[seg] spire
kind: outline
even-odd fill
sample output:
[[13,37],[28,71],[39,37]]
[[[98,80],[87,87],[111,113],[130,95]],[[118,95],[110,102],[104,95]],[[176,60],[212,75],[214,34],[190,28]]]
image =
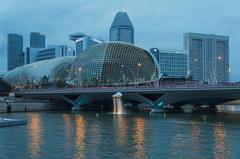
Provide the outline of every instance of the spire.
[[133,27],[132,23],[127,13],[125,12],[118,12],[116,15],[112,24],[111,27],[120,26],[126,26]]

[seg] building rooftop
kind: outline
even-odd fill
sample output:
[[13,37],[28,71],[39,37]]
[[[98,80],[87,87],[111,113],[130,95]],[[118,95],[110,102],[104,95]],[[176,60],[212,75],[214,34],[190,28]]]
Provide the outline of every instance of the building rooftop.
[[87,36],[85,34],[81,32],[77,32],[77,33],[70,34],[69,37],[70,35],[70,40],[76,41],[76,40],[85,36]]
[[211,38],[209,39],[214,38],[220,38],[224,39],[229,40],[229,37],[225,35],[210,34],[203,33],[199,33],[187,32],[188,33],[184,33],[183,36],[186,37],[190,37],[190,36],[203,38],[204,37]]
[[127,13],[125,12],[118,12],[116,15],[112,24],[111,27],[120,26],[126,26],[133,27],[133,25]]

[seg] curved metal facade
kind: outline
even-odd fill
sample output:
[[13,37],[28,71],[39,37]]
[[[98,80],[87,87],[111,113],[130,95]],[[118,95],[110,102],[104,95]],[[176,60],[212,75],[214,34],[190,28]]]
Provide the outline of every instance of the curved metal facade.
[[74,62],[71,68],[70,74],[70,78],[71,82],[81,85],[87,83],[94,83],[109,84],[121,84],[126,83],[130,84],[137,83],[141,83],[150,81],[154,81],[159,79],[159,69],[156,62],[154,57],[150,53],[143,49],[128,43],[118,42],[110,42],[93,46],[79,55]]
[[71,56],[67,57],[64,57],[48,60],[41,61],[22,66],[15,69],[7,73],[5,77],[5,80],[9,82],[10,84],[20,86],[26,84],[27,82],[32,83],[39,83],[42,77],[44,76],[48,77],[50,83],[51,82],[58,80],[66,81],[68,76],[69,71],[73,61],[75,60],[75,57],[69,57]]
[[65,81],[70,84],[77,85],[90,85],[92,86],[101,84],[104,85],[129,84],[134,85],[139,83],[143,83],[159,79],[159,70],[156,59],[148,52],[145,50],[128,43],[118,42],[109,42],[92,46],[92,47],[86,50],[76,57],[63,57],[49,60],[41,61],[22,66],[15,69],[7,73],[5,78],[10,84],[18,86],[22,86],[28,82],[31,83],[38,84],[44,76],[48,77],[50,83],[60,80],[61,81]]

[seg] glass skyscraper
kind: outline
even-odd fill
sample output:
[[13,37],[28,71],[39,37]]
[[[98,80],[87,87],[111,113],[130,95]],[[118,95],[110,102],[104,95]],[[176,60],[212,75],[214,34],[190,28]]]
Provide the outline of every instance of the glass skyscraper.
[[113,22],[110,28],[110,41],[121,41],[134,44],[134,28],[132,23],[127,13],[125,12],[118,12],[115,17]]
[[45,48],[45,34],[37,32],[33,32],[31,33],[30,34],[30,47],[33,48]]
[[229,81],[229,37],[227,36],[223,36],[211,34],[186,33],[184,35],[184,49],[188,50],[189,56],[189,67],[190,75],[192,75],[193,79],[202,82],[207,82],[210,84],[215,84]]
[[182,50],[165,49],[151,48],[150,51],[156,58],[159,64],[159,66],[164,78],[185,78],[187,77],[188,67],[187,59],[188,57],[186,51]]
[[17,67],[24,65],[24,61],[23,44],[23,37],[21,35],[15,34],[8,34],[8,62],[7,66],[8,64],[8,69],[9,71]]

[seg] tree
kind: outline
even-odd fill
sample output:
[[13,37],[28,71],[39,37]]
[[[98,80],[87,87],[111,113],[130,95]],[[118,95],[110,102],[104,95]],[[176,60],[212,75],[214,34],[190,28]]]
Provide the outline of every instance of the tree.
[[87,79],[85,78],[83,81],[83,86],[86,87],[87,87],[89,83]]
[[0,79],[0,93],[8,93],[12,91],[12,88],[10,84],[2,79]]
[[24,87],[25,89],[29,89],[30,87],[30,81],[28,79]]
[[65,81],[59,79],[59,81],[58,79],[55,83],[55,86],[58,88],[64,88],[66,84],[65,85]]
[[193,80],[193,76],[191,75],[190,74],[187,78],[188,81],[192,81]]
[[48,88],[49,82],[49,77],[45,76],[43,76],[40,80],[39,85],[40,83],[41,88]]

